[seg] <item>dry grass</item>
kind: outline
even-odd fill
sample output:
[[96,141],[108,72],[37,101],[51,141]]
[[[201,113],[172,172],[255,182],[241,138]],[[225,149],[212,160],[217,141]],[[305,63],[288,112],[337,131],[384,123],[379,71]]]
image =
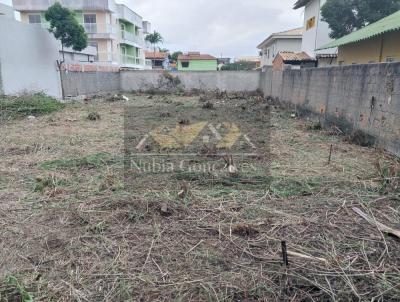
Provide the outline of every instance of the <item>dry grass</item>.
[[[289,113],[272,107],[269,135],[264,147],[269,149],[269,174],[264,189],[246,189],[250,184],[242,183],[239,189],[228,180],[212,187],[203,174],[164,179],[167,189],[131,191],[124,188],[123,158],[124,150],[124,102],[110,103],[99,99],[90,104],[70,104],[62,111],[35,119],[10,121],[2,125],[0,182],[0,301],[28,301],[31,295],[37,301],[366,301],[398,301],[400,296],[400,241],[384,234],[353,212],[352,207],[357,206],[380,222],[398,229],[400,218],[399,188],[393,185],[396,175],[384,173],[384,168],[398,165],[396,159],[375,150],[345,143],[340,137],[330,136],[322,131],[312,131],[306,122],[291,118]],[[259,100],[208,100],[214,103],[214,110],[204,110],[197,97],[190,97],[129,95],[138,110],[137,125],[148,125],[147,130],[160,122],[187,119],[213,118],[221,112],[230,113],[229,118],[255,129],[262,127],[262,120],[252,119],[255,111],[267,105]],[[179,182],[190,178],[190,195],[178,198]],[[289,252],[289,266],[282,265],[281,241],[285,241]],[[211,148],[204,151],[199,160],[216,160]],[[102,119],[93,121],[87,119],[89,112],[97,112]],[[333,148],[331,165],[327,164],[331,144]],[[296,253],[314,258],[310,259],[299,257]],[[377,160],[382,170],[377,172]]]

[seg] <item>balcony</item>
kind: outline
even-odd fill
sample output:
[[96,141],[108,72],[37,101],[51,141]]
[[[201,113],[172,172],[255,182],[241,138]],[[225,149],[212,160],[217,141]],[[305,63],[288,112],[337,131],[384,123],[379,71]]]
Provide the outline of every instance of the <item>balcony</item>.
[[118,59],[119,57],[118,53],[108,52],[99,52],[98,52],[96,57],[95,55],[95,60],[96,62],[109,63],[118,63]]
[[[121,54],[120,57],[120,62],[122,66],[132,67],[135,68],[139,68],[144,69],[145,65],[145,59],[139,58],[129,55]],[[134,65],[136,66],[133,66]]]
[[65,6],[72,10],[100,11],[105,11],[116,12],[116,6],[114,0],[13,0],[13,6],[15,10],[20,11],[32,11],[30,12],[39,11],[45,11],[48,7],[52,5],[56,2],[60,2],[64,6]]
[[89,36],[89,38],[98,39],[115,39],[116,37],[116,29],[114,25],[103,23],[82,23],[80,24],[84,27],[85,31]]
[[133,24],[138,27],[141,28],[143,27],[143,21],[142,17],[130,9],[126,6],[122,4],[117,4],[117,18]]
[[121,39],[123,43],[127,44],[132,45],[139,48],[143,48],[144,44],[143,34],[136,35],[133,33],[129,32],[125,30],[120,30],[120,39]]

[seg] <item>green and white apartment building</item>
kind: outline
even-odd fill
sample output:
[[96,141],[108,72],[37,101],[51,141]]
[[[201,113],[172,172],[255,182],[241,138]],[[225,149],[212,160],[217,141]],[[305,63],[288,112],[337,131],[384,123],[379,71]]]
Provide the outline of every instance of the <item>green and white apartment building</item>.
[[[56,0],[62,5],[74,11],[79,22],[85,29],[89,39],[89,45],[97,49],[96,62],[118,66],[122,68],[139,69],[151,69],[151,62],[146,62],[145,57],[145,45],[144,35],[150,31],[150,23],[143,20],[141,16],[125,5],[116,3],[115,0]],[[20,17],[22,22],[39,25],[45,28],[50,26],[44,18],[45,11],[57,1],[55,0],[13,0],[13,6],[16,11],[20,12]]]

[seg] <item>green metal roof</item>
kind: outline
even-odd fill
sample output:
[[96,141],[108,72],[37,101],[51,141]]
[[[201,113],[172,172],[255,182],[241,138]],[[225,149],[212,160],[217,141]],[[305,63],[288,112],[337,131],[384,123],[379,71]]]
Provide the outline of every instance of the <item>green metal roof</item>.
[[297,9],[305,6],[310,2],[312,1],[310,0],[298,0],[294,5],[294,9]]
[[384,18],[361,29],[343,37],[329,43],[317,49],[318,50],[327,49],[337,47],[356,42],[372,38],[380,35],[387,32],[398,30],[400,29],[400,10],[395,13]]

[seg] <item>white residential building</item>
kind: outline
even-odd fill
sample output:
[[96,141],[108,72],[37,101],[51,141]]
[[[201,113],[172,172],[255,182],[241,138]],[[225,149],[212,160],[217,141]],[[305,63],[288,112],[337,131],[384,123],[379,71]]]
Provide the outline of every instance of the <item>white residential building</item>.
[[10,19],[15,19],[14,12],[13,8],[7,5],[0,3],[0,17],[2,17]]
[[97,54],[94,61],[104,64],[109,64],[125,68],[138,69],[144,69],[145,65],[143,23],[142,17],[126,6],[121,4],[117,4],[114,0],[98,0],[94,1],[82,0],[13,0],[14,9],[20,12],[22,22],[34,24],[44,27],[50,26],[44,17],[45,10],[57,1],[62,5],[74,11],[79,22],[84,27],[89,39],[89,45],[97,49]]
[[264,71],[268,66],[272,67],[274,59],[279,52],[292,52],[296,53],[301,52],[303,28],[298,28],[290,30],[271,34],[268,38],[258,45],[258,49],[260,49],[261,55],[261,66]]
[[305,52],[312,57],[316,57],[319,55],[337,55],[337,48],[320,51],[315,51],[320,47],[328,43],[333,40],[329,36],[330,31],[329,26],[326,22],[322,21],[321,10],[322,6],[325,4],[326,0],[299,0],[294,4],[294,9],[298,9],[304,7],[304,30],[301,50]]

